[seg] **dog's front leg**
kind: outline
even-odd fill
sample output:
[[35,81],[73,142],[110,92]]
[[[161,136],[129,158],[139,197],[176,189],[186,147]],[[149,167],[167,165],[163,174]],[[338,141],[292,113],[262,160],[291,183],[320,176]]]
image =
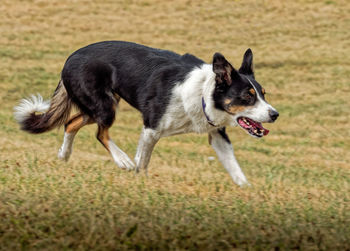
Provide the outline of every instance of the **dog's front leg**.
[[235,183],[240,186],[249,185],[249,184],[238,163],[234,155],[233,148],[229,139],[225,131],[225,128],[221,128],[209,133],[209,142],[215,150],[220,161],[228,172]]
[[144,127],[141,134],[135,158],[136,168],[136,172],[139,172],[140,169],[144,168],[147,175],[147,167],[150,160],[153,149],[155,145],[158,141],[160,137],[160,133],[158,131],[148,128]]

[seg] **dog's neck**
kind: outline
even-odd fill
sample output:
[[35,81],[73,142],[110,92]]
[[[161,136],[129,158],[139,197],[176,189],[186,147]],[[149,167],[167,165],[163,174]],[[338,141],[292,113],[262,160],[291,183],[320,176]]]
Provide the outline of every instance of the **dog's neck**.
[[218,126],[216,125],[215,124],[209,117],[205,110],[206,106],[206,104],[203,97],[202,98],[202,109],[205,116],[207,120],[207,121],[211,126],[216,127]]
[[212,65],[208,64],[202,67],[204,79],[201,84],[202,92],[201,101],[201,105],[205,119],[206,119],[207,123],[213,127],[222,127],[231,124],[228,113],[222,111],[215,108],[213,97],[213,93],[216,85],[215,78],[215,74],[212,69]]

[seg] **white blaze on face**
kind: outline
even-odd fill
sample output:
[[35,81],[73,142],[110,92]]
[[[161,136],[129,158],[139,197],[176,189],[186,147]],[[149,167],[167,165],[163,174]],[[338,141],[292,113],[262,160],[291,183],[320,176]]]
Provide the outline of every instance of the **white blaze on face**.
[[242,116],[247,117],[261,123],[272,122],[271,118],[269,114],[272,110],[273,111],[277,112],[275,108],[274,108],[263,99],[262,95],[257,89],[254,84],[250,81],[248,77],[246,77],[247,79],[254,89],[257,95],[257,100],[254,106],[245,110],[244,112],[238,114],[237,118],[238,117]]

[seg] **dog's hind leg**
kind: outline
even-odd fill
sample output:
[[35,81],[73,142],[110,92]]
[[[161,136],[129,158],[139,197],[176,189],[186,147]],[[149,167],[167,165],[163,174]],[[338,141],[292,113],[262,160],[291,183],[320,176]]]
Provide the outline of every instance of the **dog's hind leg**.
[[109,151],[118,167],[123,169],[130,170],[134,169],[135,167],[133,161],[129,158],[127,154],[125,153],[110,139],[108,131],[109,128],[99,125],[98,127],[97,138],[108,151]]
[[81,113],[78,113],[69,120],[65,125],[65,130],[63,143],[58,153],[58,158],[63,160],[68,161],[72,151],[73,142],[74,138],[77,133],[79,129],[88,124],[90,124],[94,122],[89,116]]
[[148,128],[144,127],[142,131],[137,149],[137,152],[135,158],[136,167],[136,171],[137,173],[140,169],[144,168],[147,175],[147,167],[150,160],[153,149],[155,145],[158,141],[160,137],[160,133],[155,130]]
[[63,70],[62,75],[63,81],[68,86],[67,90],[71,95],[74,102],[80,110],[91,117],[98,126],[97,138],[102,144],[111,154],[115,162],[120,168],[133,169],[135,165],[125,153],[115,145],[115,143],[109,138],[108,130],[114,122],[117,108],[120,98],[113,90],[113,86],[117,86],[117,72],[113,65],[109,64],[97,59],[95,60],[92,59],[87,62],[79,62],[80,68]]

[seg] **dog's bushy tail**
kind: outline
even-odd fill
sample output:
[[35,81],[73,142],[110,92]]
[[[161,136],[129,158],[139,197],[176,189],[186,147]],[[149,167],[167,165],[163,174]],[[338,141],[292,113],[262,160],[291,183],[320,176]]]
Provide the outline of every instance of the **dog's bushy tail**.
[[44,101],[42,97],[38,94],[37,96],[33,95],[26,99],[22,99],[19,105],[14,108],[14,115],[22,130],[30,133],[37,134],[46,132],[56,127],[60,126],[66,122],[70,114],[72,103],[63,84],[62,79],[58,85],[52,97],[51,101]]

